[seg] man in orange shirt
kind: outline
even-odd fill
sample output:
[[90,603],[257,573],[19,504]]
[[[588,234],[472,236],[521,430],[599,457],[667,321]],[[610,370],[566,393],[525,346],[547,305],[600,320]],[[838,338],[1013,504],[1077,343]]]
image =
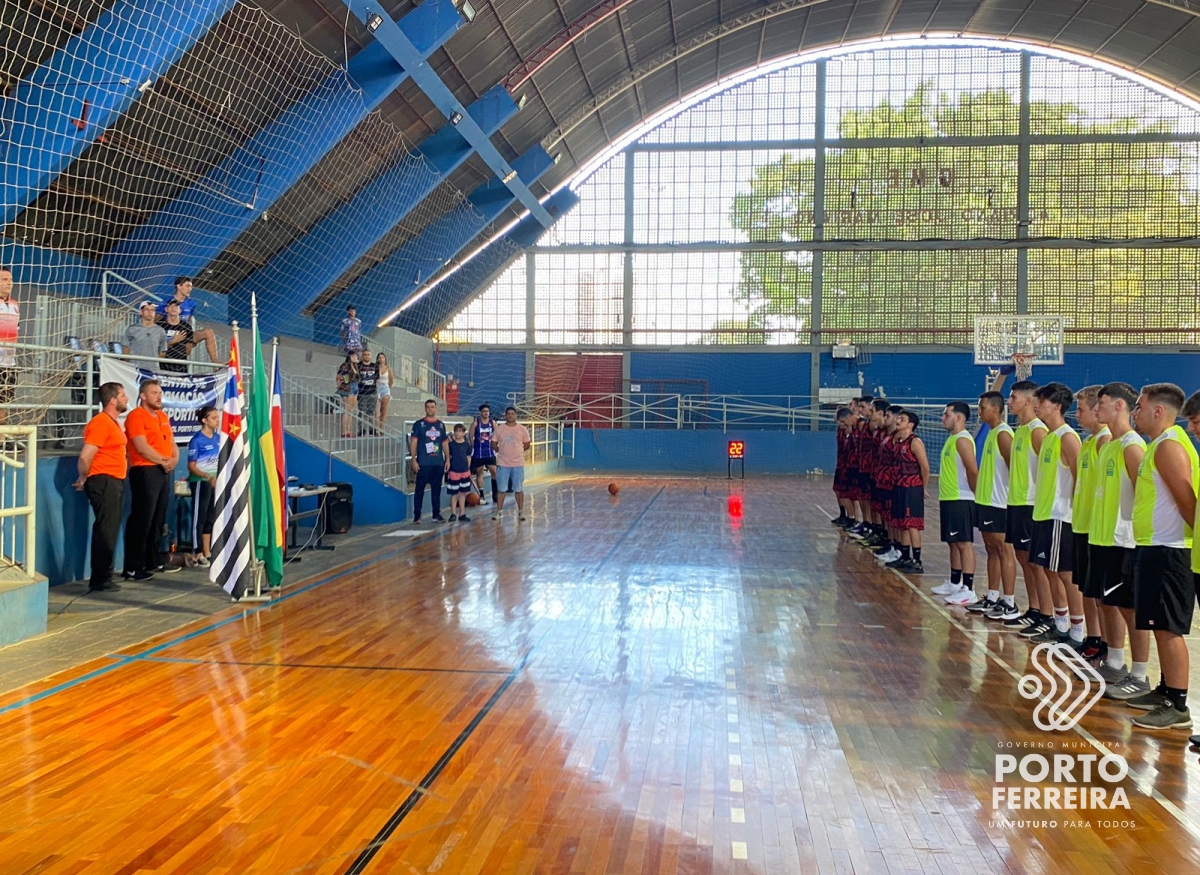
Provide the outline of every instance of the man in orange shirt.
[[159,380],[144,380],[139,387],[139,404],[127,416],[125,427],[130,470],[131,508],[125,531],[125,579],[149,580],[157,569],[169,573],[180,571],[179,567],[164,566],[158,543],[164,527],[171,486],[171,475],[179,458],[169,419],[163,410],[162,391]]
[[76,489],[85,492],[96,517],[92,533],[90,591],[118,591],[121,587],[112,581],[114,552],[123,509],[123,497],[126,475],[126,436],[118,422],[119,416],[127,411],[128,401],[124,386],[118,382],[107,382],[98,387],[102,410],[86,425],[83,436],[84,444],[78,460],[78,478],[74,484]]

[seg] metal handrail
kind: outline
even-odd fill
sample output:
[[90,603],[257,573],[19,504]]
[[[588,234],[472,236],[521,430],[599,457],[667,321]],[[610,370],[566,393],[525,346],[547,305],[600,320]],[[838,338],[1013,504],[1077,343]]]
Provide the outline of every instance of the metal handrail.
[[36,579],[37,461],[37,427],[30,425],[0,425],[0,569],[17,571],[23,578]]

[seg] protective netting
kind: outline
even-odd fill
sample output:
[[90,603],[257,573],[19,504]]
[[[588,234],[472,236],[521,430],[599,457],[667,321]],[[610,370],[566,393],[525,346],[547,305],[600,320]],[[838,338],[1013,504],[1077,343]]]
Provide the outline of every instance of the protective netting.
[[[340,345],[339,328],[348,303],[356,306],[366,334],[415,294],[423,292],[424,319],[444,322],[454,308],[449,288],[434,285],[445,273],[458,273],[458,284],[491,277],[494,267],[462,265],[472,245],[495,234],[505,208],[500,197],[472,198],[446,179],[459,166],[433,161],[406,131],[374,107],[405,80],[398,66],[385,83],[364,84],[355,77],[387,67],[378,60],[340,65],[260,8],[231,0],[164,3],[0,0],[4,53],[0,66],[4,81],[0,263],[12,268],[20,310],[16,349],[16,394],[7,408],[10,421],[37,422],[49,409],[78,406],[80,370],[93,350],[114,351],[143,300],[166,300],[178,274],[195,279],[198,322],[217,327],[248,317],[250,296],[257,295],[265,337],[278,334]],[[454,177],[471,189],[487,172]]]

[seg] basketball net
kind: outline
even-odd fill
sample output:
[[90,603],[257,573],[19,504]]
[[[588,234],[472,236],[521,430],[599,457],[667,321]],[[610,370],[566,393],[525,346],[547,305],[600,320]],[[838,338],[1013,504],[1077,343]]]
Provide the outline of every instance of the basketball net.
[[1033,369],[1035,357],[1032,353],[1023,353],[1019,352],[1011,354],[1011,359],[1016,369],[1015,374],[1018,380],[1026,380],[1031,377]]

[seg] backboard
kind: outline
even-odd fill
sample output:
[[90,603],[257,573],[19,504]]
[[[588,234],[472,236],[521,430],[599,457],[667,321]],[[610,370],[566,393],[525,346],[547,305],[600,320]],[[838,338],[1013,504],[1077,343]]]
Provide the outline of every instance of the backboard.
[[1013,353],[1028,353],[1034,355],[1034,364],[1050,364],[1061,365],[1064,361],[1064,316],[998,315],[984,315],[974,317],[974,362],[978,365],[1011,365]]

